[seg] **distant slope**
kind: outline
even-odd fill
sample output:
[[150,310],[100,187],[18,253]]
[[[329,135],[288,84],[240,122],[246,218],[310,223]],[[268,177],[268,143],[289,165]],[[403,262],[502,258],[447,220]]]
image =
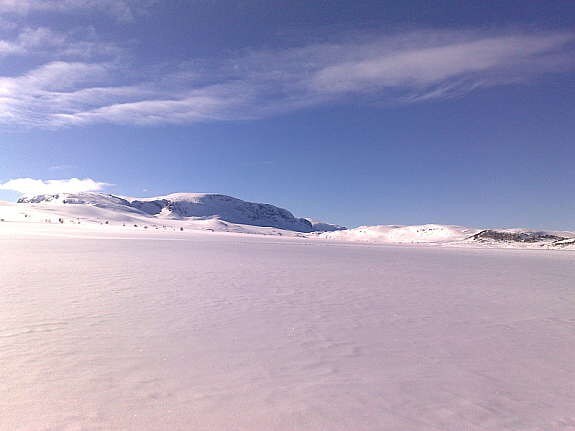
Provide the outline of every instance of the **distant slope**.
[[556,247],[560,248],[575,245],[575,232],[561,231],[538,231],[527,229],[486,229],[475,234],[468,240],[477,244],[496,246],[516,246],[525,248],[530,246],[541,247]]
[[316,232],[330,232],[335,231],[346,230],[347,228],[346,227],[335,224],[328,223],[314,219],[315,218],[306,218],[312,225],[313,231]]
[[407,226],[390,225],[362,226],[357,228],[333,232],[327,232],[320,235],[322,238],[356,242],[395,243],[437,243],[459,241],[463,240],[478,232],[478,229],[456,226],[451,226],[432,224]]
[[318,238],[351,242],[360,242],[384,244],[435,244],[505,248],[575,248],[575,232],[537,231],[526,229],[479,229],[459,226],[430,224],[424,225],[405,226],[391,225],[365,226],[342,231],[326,232],[315,234]]
[[529,243],[562,241],[566,239],[566,237],[560,236],[552,233],[541,231],[534,232],[536,231],[498,230],[486,229],[472,236],[472,239],[476,241],[487,242],[491,241],[512,242]]

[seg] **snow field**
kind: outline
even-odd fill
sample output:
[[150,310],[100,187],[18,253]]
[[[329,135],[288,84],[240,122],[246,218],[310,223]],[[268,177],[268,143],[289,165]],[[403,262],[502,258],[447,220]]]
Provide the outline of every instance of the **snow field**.
[[0,429],[13,431],[48,430],[93,430],[358,431],[416,430],[421,431],[572,431],[575,427],[575,295],[575,254],[562,252],[358,245],[306,239],[205,232],[166,233],[109,231],[110,225],[66,235],[56,230],[23,233],[0,231],[0,392],[8,395],[0,399]]

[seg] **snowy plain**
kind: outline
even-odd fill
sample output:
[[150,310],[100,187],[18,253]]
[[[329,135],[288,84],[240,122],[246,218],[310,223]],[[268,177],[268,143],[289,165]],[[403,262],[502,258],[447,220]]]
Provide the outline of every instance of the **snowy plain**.
[[0,429],[17,431],[78,430],[309,431],[575,431],[575,253],[570,251],[493,249],[357,244],[307,238],[253,235],[226,232],[149,230],[94,224],[0,223],[0,394]]

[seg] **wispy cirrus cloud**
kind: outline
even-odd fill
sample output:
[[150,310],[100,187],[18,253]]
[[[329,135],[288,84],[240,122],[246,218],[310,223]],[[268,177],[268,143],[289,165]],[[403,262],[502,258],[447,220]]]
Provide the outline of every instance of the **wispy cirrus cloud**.
[[[104,81],[109,72],[106,64],[99,64],[63,62],[51,62],[43,65],[25,74],[15,77],[0,77],[0,123],[11,125],[19,125],[43,127],[47,127],[53,122],[50,118],[54,112],[72,112],[78,109],[98,102],[97,89],[97,83]],[[118,87],[105,90],[107,101],[115,91],[119,91]],[[86,97],[85,92],[90,92],[90,96]]]
[[64,39],[61,35],[46,28],[37,28],[35,29],[26,29],[18,34],[17,37],[12,40],[0,40],[0,56],[19,55],[29,54],[31,51],[42,47],[42,49],[51,48],[63,44]]
[[122,54],[123,50],[120,45],[99,40],[91,28],[79,28],[66,32],[58,31],[45,27],[22,27],[12,38],[0,38],[0,56],[5,62],[7,57],[27,57],[37,62],[57,58],[61,60],[70,59],[98,59],[118,57]]
[[477,34],[437,33],[427,32],[420,35],[409,35],[405,37],[393,38],[389,41],[382,40],[370,45],[356,47],[358,54],[352,53],[341,61],[326,65],[315,73],[311,83],[321,91],[338,93],[398,87],[423,88],[460,78],[477,81],[486,80],[494,84],[500,83],[502,80],[520,78],[530,73],[537,74],[557,67],[557,58],[551,57],[573,40],[575,35],[567,33],[531,35],[525,34],[515,34],[495,36]]
[[0,0],[0,14],[27,15],[33,13],[40,12],[71,13],[87,11],[93,11],[107,14],[121,21],[131,21],[138,12],[144,9],[155,2],[152,0]]
[[[254,119],[324,104],[366,100],[387,104],[403,104],[457,97],[481,88],[530,82],[546,74],[570,71],[575,65],[575,32],[539,32],[447,31],[429,30],[395,34],[357,35],[336,41],[277,50],[246,51],[223,59],[193,61],[134,71],[130,64],[113,55],[71,55],[70,59],[42,63],[20,75],[0,77],[0,122],[4,125],[53,128],[100,123],[139,125],[168,124],[187,124],[199,122]],[[63,52],[67,44],[65,40],[59,44]]]
[[99,191],[111,184],[96,181],[90,178],[81,179],[75,178],[52,180],[46,180],[27,178],[15,178],[0,184],[0,190],[14,191],[23,194],[29,195],[63,193],[75,193],[95,191]]

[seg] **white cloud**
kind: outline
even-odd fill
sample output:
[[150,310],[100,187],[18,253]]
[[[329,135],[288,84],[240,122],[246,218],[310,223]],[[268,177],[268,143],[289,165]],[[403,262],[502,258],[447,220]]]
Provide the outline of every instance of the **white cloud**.
[[[63,113],[76,111],[99,101],[97,85],[108,78],[109,68],[104,64],[99,64],[59,62],[52,62],[37,68],[23,75],[15,77],[0,77],[0,123],[13,125],[18,124],[26,126],[49,127],[52,122],[50,118],[54,112]],[[106,100],[110,101],[115,91],[110,90],[106,92]],[[90,93],[87,97],[86,92]]]
[[28,178],[18,178],[9,180],[4,183],[0,183],[0,190],[7,190],[29,195],[64,193],[76,193],[102,190],[105,187],[110,184],[95,181],[89,178],[83,179],[74,178],[55,180],[44,180]]
[[[336,42],[312,44],[284,50],[246,52],[223,60],[169,64],[163,68],[134,68],[119,59],[96,59],[92,54],[72,56],[73,60],[47,62],[16,76],[0,76],[0,124],[7,126],[45,127],[52,128],[99,123],[142,125],[159,124],[188,124],[197,122],[254,119],[328,103],[344,103],[352,99],[356,103],[364,98],[385,104],[412,103],[458,97],[483,87],[530,82],[545,74],[571,71],[575,65],[575,34],[567,32],[537,33],[514,32],[502,34],[480,31],[427,31],[388,35],[366,35]],[[30,32],[19,37],[19,46],[39,44],[46,37],[43,31]],[[14,48],[0,45],[0,53]],[[60,43],[62,52],[66,46],[65,41]]]
[[319,91],[336,92],[361,91],[375,88],[396,87],[423,88],[460,77],[470,78],[477,76],[495,81],[495,76],[499,74],[504,76],[523,75],[527,72],[537,72],[538,70],[520,70],[526,65],[538,67],[541,61],[545,67],[545,56],[556,51],[575,38],[573,34],[511,35],[504,35],[496,37],[476,37],[454,34],[446,34],[441,37],[435,36],[433,43],[425,43],[425,39],[415,40],[406,44],[397,39],[395,47],[384,40],[372,45],[364,55],[327,65],[317,70],[311,82]]

